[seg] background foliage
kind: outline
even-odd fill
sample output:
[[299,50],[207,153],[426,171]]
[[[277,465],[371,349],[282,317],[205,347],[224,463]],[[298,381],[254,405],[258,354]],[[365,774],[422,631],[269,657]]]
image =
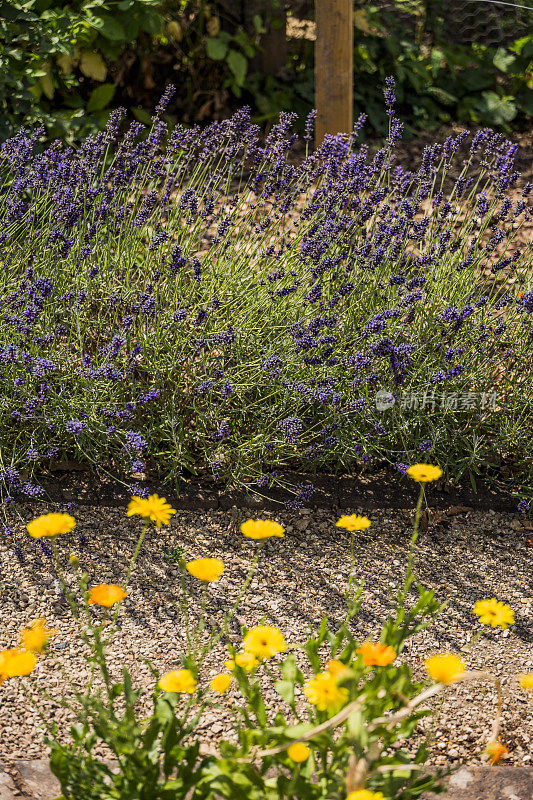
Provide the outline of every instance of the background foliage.
[[[188,123],[223,118],[244,102],[251,105],[257,122],[268,123],[282,110],[292,110],[304,117],[313,105],[313,4],[295,0],[252,0],[243,4],[237,0],[78,0],[0,0],[0,137],[5,138],[21,124],[44,123],[50,137],[76,139],[88,131],[104,128],[110,109],[120,104],[131,107],[140,121],[148,121],[145,109],[153,106],[153,96],[169,79],[178,84],[179,90],[170,115]],[[479,4],[443,4],[438,0],[377,0],[373,3],[357,1],[355,15],[355,105],[368,113],[372,127],[379,132],[386,131],[386,117],[381,106],[381,89],[386,75],[395,75],[401,114],[409,129],[437,127],[450,119],[508,129],[533,113],[533,36],[529,33],[532,14],[499,8],[497,30],[490,23],[491,5],[479,12]],[[480,33],[459,24],[458,9],[474,6],[487,22]],[[289,39],[286,47],[283,32],[288,22]]]

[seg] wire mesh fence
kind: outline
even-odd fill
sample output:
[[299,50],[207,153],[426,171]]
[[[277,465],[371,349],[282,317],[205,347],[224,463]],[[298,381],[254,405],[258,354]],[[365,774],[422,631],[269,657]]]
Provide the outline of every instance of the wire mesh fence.
[[355,0],[355,8],[363,12],[370,8],[378,10],[383,23],[395,34],[409,35],[421,42],[432,43],[438,42],[464,44],[477,44],[490,47],[507,47],[518,39],[533,33],[533,0],[520,0],[520,2],[492,0],[375,0],[371,3],[366,0]]

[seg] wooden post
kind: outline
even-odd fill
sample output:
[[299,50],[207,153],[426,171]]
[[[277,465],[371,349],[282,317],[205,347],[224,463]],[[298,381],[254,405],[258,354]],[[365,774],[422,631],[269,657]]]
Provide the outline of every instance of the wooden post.
[[354,43],[353,20],[353,0],[315,0],[315,15],[317,30],[317,39],[315,45],[315,103],[317,111],[316,130],[316,145],[321,144],[325,134],[350,133],[353,126],[353,51]]

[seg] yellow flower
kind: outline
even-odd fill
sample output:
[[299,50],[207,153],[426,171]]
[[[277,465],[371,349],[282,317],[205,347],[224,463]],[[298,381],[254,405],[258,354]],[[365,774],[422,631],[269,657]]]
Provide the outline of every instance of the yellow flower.
[[241,531],[245,537],[259,540],[271,537],[284,537],[284,529],[279,523],[268,520],[253,520],[251,519],[240,525]]
[[143,499],[134,495],[128,505],[127,516],[131,516],[137,514],[154,522],[158,528],[169,523],[171,516],[177,512],[172,508],[165,498],[161,498],[156,494],[152,494],[147,499]]
[[236,665],[248,672],[252,671],[256,666],[257,668],[259,662],[255,656],[249,653],[239,653],[235,655],[235,659],[230,659],[225,662],[225,666],[229,669],[234,669]]
[[69,557],[69,562],[74,566],[75,566],[79,563],[79,559],[76,553],[71,553]]
[[440,467],[427,464],[415,464],[407,469],[407,474],[416,481],[424,483],[438,480],[443,474]]
[[258,626],[251,629],[246,635],[243,641],[243,648],[246,653],[250,654],[258,659],[269,659],[278,653],[286,651],[286,644],[283,635],[279,629],[271,626]]
[[228,690],[232,680],[232,678],[230,675],[219,673],[212,679],[209,685],[212,690],[218,693],[223,694]]
[[288,756],[295,762],[300,763],[306,760],[309,756],[311,752],[310,748],[302,742],[295,742],[288,747],[287,752]]
[[124,599],[127,595],[121,587],[113,584],[101,584],[94,587],[89,590],[89,597],[88,604],[97,604],[106,607],[111,607],[116,603]]
[[47,646],[51,637],[58,632],[54,629],[47,629],[45,617],[33,621],[29,627],[21,629],[21,641],[23,646],[26,650],[38,653],[42,653]]
[[494,765],[500,761],[503,757],[509,753],[509,749],[503,744],[497,741],[493,741],[487,745],[485,752],[489,755],[491,765]]
[[348,689],[338,686],[336,677],[328,671],[317,674],[314,678],[309,679],[304,686],[303,691],[309,702],[316,706],[318,710],[326,710],[329,712],[337,711],[346,703],[349,697]]
[[195,691],[197,683],[192,673],[187,669],[179,669],[181,670],[172,671],[163,676],[158,683],[158,685],[164,692],[185,693],[191,694]]
[[346,800],[385,800],[384,795],[380,792],[375,792],[365,789],[361,789],[350,792]]
[[444,684],[454,683],[465,671],[465,665],[462,659],[453,654],[436,654],[427,659],[425,663],[426,669],[431,678],[435,681]]
[[361,654],[363,661],[366,666],[386,666],[394,662],[397,655],[394,649],[390,646],[384,644],[369,641],[362,643],[356,652]]
[[532,694],[533,697],[533,672],[531,673],[520,674],[518,677],[520,687],[524,690]]
[[33,538],[52,537],[72,531],[76,524],[76,520],[70,514],[58,513],[54,512],[45,515],[41,515],[27,524],[27,531]]
[[365,530],[371,525],[371,521],[365,516],[359,516],[355,514],[350,515],[342,515],[336,523],[336,526],[343,528],[349,531],[360,531]]
[[224,569],[224,566],[222,561],[218,559],[208,558],[201,558],[189,562],[186,564],[186,568],[190,574],[198,579],[207,583],[217,581],[220,577]]
[[479,617],[479,621],[483,624],[488,625],[494,628],[500,626],[505,629],[510,625],[514,624],[514,612],[511,607],[493,598],[475,602],[473,611]]
[[14,648],[7,649],[0,652],[0,684],[7,678],[14,677],[29,675],[37,663],[37,658],[33,652],[21,650],[18,646]]
[[336,677],[347,671],[348,667],[340,661],[335,659],[332,659],[327,662],[325,670]]

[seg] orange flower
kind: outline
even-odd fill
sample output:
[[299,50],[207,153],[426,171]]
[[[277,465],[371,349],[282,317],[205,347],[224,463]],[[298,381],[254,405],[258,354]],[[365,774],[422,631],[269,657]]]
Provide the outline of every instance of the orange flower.
[[15,648],[7,649],[0,652],[0,685],[7,678],[11,677],[24,676],[30,674],[37,662],[35,654],[29,651],[25,651],[15,646]]
[[170,672],[165,675],[159,680],[158,685],[164,692],[179,693],[184,693],[193,694],[196,689],[197,683],[191,671],[187,669],[182,669]]
[[33,538],[54,537],[72,531],[76,524],[75,518],[68,514],[53,512],[48,514],[40,516],[27,524],[27,531]]
[[259,662],[255,656],[250,653],[242,652],[236,654],[235,659],[228,659],[225,663],[226,668],[234,670],[236,665],[247,672],[250,672],[258,666]]
[[213,677],[209,685],[212,690],[220,694],[224,693],[228,690],[232,682],[232,678],[229,674],[219,673]]
[[327,662],[326,667],[326,671],[333,675],[337,677],[347,671],[348,667],[340,661],[335,659],[332,659]]
[[427,464],[417,464],[410,466],[407,470],[407,474],[415,481],[423,483],[431,482],[439,479],[443,474],[440,467]]
[[54,629],[48,629],[46,626],[46,618],[40,618],[32,622],[30,626],[21,629],[21,639],[24,649],[38,653],[42,653],[46,648],[51,637],[58,632]]
[[462,676],[465,671],[465,665],[463,660],[457,655],[448,653],[436,654],[426,659],[425,664],[426,670],[431,678],[438,683],[447,684],[455,682]]
[[198,579],[207,583],[214,582],[219,579],[224,569],[223,563],[221,560],[212,558],[200,558],[189,562],[186,564],[186,568],[189,573]]
[[504,757],[509,753],[509,749],[503,744],[497,741],[494,741],[488,744],[485,751],[490,758],[491,765],[494,765],[500,761]]
[[337,527],[344,528],[352,532],[365,530],[371,525],[371,521],[365,516],[361,516],[354,514],[350,515],[342,515],[339,520],[335,523]]
[[127,516],[131,516],[137,514],[154,522],[157,528],[161,528],[162,525],[168,525],[171,517],[177,512],[171,507],[164,497],[160,497],[156,494],[152,494],[146,499],[135,496],[134,495],[128,505]]
[[127,595],[121,587],[113,584],[101,584],[90,589],[89,594],[89,604],[97,604],[106,607],[111,607],[116,603],[124,599]]
[[287,750],[287,754],[291,760],[297,763],[305,762],[311,753],[310,748],[302,742],[295,742],[289,746]]
[[284,528],[277,522],[269,520],[255,520],[251,519],[241,524],[241,531],[245,537],[260,540],[272,537],[284,537]]
[[397,655],[395,651],[391,646],[380,643],[376,643],[369,641],[362,644],[355,652],[361,654],[363,661],[366,666],[386,666],[394,662]]

